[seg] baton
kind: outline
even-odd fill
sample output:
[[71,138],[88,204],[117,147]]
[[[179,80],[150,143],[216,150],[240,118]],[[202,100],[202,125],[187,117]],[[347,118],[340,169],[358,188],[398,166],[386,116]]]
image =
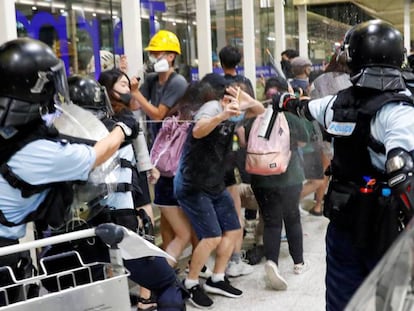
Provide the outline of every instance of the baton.
[[282,70],[280,70],[276,64],[274,59],[269,49],[267,47],[266,50],[265,50],[269,57],[270,61],[270,62],[272,66],[276,72],[277,75],[285,80],[286,80],[286,76],[284,74]]

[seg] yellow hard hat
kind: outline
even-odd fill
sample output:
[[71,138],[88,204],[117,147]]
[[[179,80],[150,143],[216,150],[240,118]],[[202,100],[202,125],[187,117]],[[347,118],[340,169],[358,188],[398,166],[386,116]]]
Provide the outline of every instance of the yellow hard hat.
[[150,41],[148,46],[143,50],[151,52],[167,51],[176,52],[177,54],[181,54],[180,42],[175,34],[169,31],[165,30],[160,30],[152,37]]

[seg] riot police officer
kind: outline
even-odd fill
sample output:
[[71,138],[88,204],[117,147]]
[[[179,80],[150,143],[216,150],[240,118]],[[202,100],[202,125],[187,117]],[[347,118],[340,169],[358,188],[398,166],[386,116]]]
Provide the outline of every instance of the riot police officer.
[[[125,260],[124,264],[130,273],[130,279],[140,285],[151,290],[157,304],[157,310],[172,311],[184,310],[185,306],[182,293],[181,284],[178,280],[174,269],[170,266],[165,258],[152,256],[138,259]],[[133,231],[138,232],[137,212],[144,226],[147,224],[152,227],[151,220],[143,209],[135,210],[133,197],[143,195],[138,186],[138,173],[134,150],[130,143],[119,149],[120,165],[118,176],[118,186],[116,191],[100,203],[109,209],[110,221],[126,227]],[[110,129],[114,127],[119,113],[113,115],[111,104],[106,93],[106,89],[95,80],[87,76],[74,75],[68,78],[70,97],[73,103],[90,111],[96,116]],[[85,242],[81,255],[88,256],[88,262],[108,260],[107,252],[100,252],[99,247],[95,247]]]
[[[58,131],[52,126],[53,120],[59,112],[61,106],[70,104],[65,68],[62,62],[46,44],[36,40],[24,38],[9,41],[0,46],[0,246],[15,244],[25,235],[27,222],[40,219],[52,227],[62,225],[65,213],[72,200],[70,182],[87,180],[89,174],[93,169],[107,160],[120,146],[126,138],[136,137],[138,131],[135,120],[128,115],[120,117],[118,124],[111,133],[92,146],[81,144],[72,144],[60,139]],[[31,259],[23,254],[0,257],[0,266],[10,265],[17,275],[25,274],[20,270],[22,258],[26,262]]]
[[399,31],[389,24],[379,20],[372,20],[354,26],[346,35],[342,49],[351,72],[350,77],[352,86],[340,92],[336,95],[314,100],[292,98],[290,94],[279,94],[273,98],[275,108],[289,111],[310,119],[315,119],[324,126],[333,139],[334,154],[329,171],[331,178],[324,204],[324,215],[330,219],[326,237],[327,266],[326,279],[326,310],[343,310],[354,293],[411,217],[414,197],[413,177],[414,143],[414,112],[411,94],[407,89],[401,71],[404,55],[403,39]]

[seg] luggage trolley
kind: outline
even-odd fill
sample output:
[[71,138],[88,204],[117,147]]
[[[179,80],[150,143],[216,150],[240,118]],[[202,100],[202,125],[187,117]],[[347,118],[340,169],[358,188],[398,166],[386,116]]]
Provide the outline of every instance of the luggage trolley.
[[[109,246],[110,263],[104,263],[100,262],[85,264],[77,252],[72,251],[40,259],[40,265],[43,271],[41,275],[35,276],[17,281],[10,267],[0,267],[0,273],[6,273],[11,283],[0,288],[0,293],[6,302],[6,306],[0,307],[0,311],[20,311],[35,310],[50,311],[54,310],[71,311],[105,311],[109,310],[126,311],[131,311],[129,295],[128,280],[129,273],[124,269],[120,250],[118,246],[124,236],[123,228],[113,224],[102,224],[95,228],[76,231],[20,244],[0,248],[0,256],[16,253],[33,249],[80,239],[98,237]],[[20,301],[14,302],[9,302],[7,290],[14,289],[21,290]],[[71,263],[71,268],[56,272],[56,268],[59,264],[59,259]],[[36,297],[30,298],[29,289],[34,284],[40,286],[40,294]],[[51,286],[55,289],[49,292],[46,288]],[[49,264],[55,260],[54,266]]]

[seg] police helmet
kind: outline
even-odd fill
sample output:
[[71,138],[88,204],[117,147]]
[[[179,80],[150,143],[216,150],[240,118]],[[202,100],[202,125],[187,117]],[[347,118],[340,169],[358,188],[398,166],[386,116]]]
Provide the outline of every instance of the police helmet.
[[39,109],[42,114],[53,113],[57,104],[70,103],[66,74],[64,64],[53,52],[49,46],[40,41],[27,38],[21,38],[9,41],[0,46],[0,127],[15,126],[23,125],[35,119],[40,118]]
[[68,78],[69,92],[71,101],[75,104],[86,109],[91,110],[94,114],[99,114],[99,112],[104,112],[107,116],[113,114],[112,107],[105,88],[101,85],[96,80],[89,76],[73,75]]
[[383,67],[400,68],[403,62],[405,52],[403,38],[400,32],[391,25],[381,20],[372,20],[356,25],[349,33],[349,42],[344,41],[346,51],[347,63],[351,71],[351,75],[357,74],[362,69],[366,67]]

